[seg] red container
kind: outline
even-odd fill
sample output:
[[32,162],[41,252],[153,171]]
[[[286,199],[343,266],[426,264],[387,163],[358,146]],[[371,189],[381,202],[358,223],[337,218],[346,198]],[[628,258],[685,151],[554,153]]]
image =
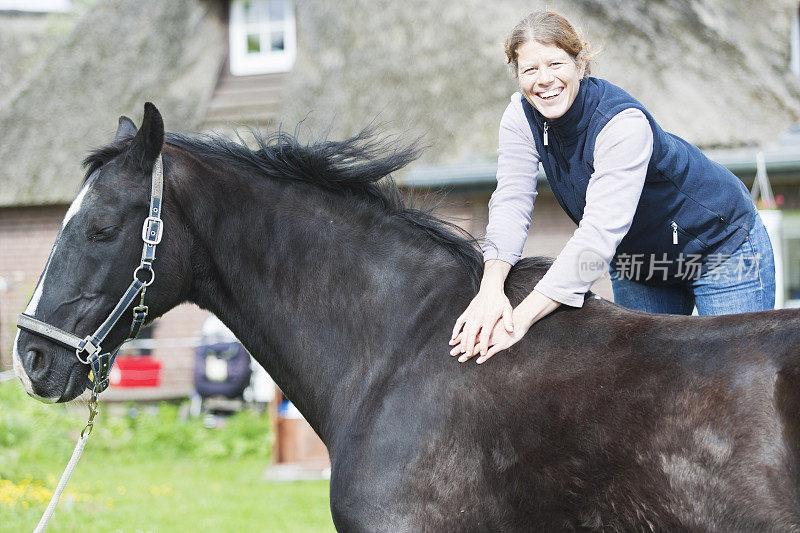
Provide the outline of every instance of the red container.
[[150,356],[118,356],[110,375],[110,380],[112,386],[119,387],[157,387],[160,385],[161,363]]

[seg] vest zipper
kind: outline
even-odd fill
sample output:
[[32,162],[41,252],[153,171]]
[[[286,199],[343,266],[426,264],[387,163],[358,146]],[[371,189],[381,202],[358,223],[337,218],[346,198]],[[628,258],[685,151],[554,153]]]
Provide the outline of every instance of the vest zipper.
[[678,227],[677,223],[673,221],[671,225],[673,229],[673,245],[677,245],[678,243]]
[[543,131],[543,142],[544,146],[548,146],[548,129],[549,127],[547,122],[544,122]]

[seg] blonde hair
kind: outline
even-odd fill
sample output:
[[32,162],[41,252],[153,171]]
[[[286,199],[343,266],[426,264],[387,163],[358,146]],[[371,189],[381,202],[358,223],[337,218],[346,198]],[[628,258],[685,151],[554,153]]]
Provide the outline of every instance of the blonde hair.
[[568,53],[576,63],[582,60],[585,66],[585,73],[590,74],[590,60],[598,54],[589,52],[590,46],[588,42],[584,41],[582,36],[568,20],[559,14],[551,11],[537,11],[531,13],[521,20],[513,29],[505,44],[505,51],[507,62],[511,68],[515,77],[518,75],[518,48],[531,40],[545,44],[554,45]]

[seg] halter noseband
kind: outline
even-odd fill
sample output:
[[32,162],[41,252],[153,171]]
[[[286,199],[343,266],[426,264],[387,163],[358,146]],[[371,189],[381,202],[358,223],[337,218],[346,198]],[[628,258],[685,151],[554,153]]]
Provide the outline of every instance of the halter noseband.
[[144,301],[147,287],[153,283],[155,276],[152,266],[155,256],[156,247],[161,241],[163,230],[163,223],[161,216],[163,189],[163,161],[160,153],[153,166],[149,214],[143,223],[142,236],[144,243],[140,264],[133,272],[133,281],[109,315],[94,333],[82,339],[74,334],[62,330],[23,313],[18,316],[17,328],[48,339],[56,343],[75,350],[76,357],[80,362],[91,366],[94,380],[90,379],[87,388],[95,394],[102,392],[109,386],[109,374],[119,350],[119,347],[112,353],[102,353],[101,345],[110,331],[133,302],[140,295],[139,305],[133,307],[133,320],[130,332],[126,341],[137,337],[145,321],[149,310]]

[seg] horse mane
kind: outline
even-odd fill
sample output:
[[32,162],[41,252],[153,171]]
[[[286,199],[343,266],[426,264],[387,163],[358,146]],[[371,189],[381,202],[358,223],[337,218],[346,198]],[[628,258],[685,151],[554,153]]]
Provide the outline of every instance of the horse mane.
[[[406,145],[393,138],[379,138],[370,127],[353,136],[339,141],[333,141],[326,138],[307,144],[301,143],[295,135],[279,130],[265,137],[257,129],[249,128],[257,147],[250,149],[237,131],[238,142],[217,134],[199,134],[193,137],[177,133],[166,132],[165,142],[207,159],[212,159],[230,168],[283,180],[304,182],[334,193],[361,198],[422,231],[429,239],[449,252],[468,273],[476,289],[483,273],[483,261],[477,240],[462,228],[433,214],[433,209],[419,209],[407,204],[390,175],[417,158],[422,150],[418,141]],[[90,152],[83,162],[86,172],[84,181],[97,169],[126,150],[132,139],[118,140]]]

